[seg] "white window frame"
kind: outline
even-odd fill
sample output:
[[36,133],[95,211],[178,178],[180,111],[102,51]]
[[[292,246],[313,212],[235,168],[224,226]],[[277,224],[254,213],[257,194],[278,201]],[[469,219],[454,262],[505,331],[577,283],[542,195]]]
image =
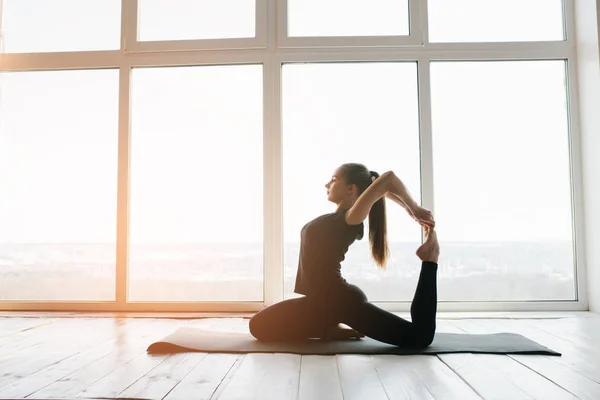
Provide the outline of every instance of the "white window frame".
[[139,0],[121,0],[125,2],[126,8],[125,12],[126,16],[125,29],[125,50],[132,53],[149,52],[178,51],[227,49],[231,50],[240,49],[262,49],[266,48],[267,36],[267,0],[255,0],[255,37],[251,38],[196,39],[182,40],[148,41],[139,41],[139,25],[140,19],[139,4]]
[[[122,0],[121,46],[120,50],[24,54],[0,54],[0,71],[70,70],[105,68],[119,69],[118,176],[116,270],[116,301],[93,302],[0,301],[0,310],[41,311],[109,311],[254,312],[283,300],[283,254],[281,66],[289,62],[409,61],[418,62],[419,109],[422,187],[421,191],[422,205],[435,213],[433,175],[430,76],[430,62],[443,60],[464,61],[487,60],[566,60],[569,107],[569,137],[572,186],[574,258],[577,299],[572,301],[476,302],[438,302],[438,311],[571,311],[588,309],[584,239],[584,226],[577,72],[577,55],[574,36],[574,0],[565,0],[566,40],[553,42],[499,43],[427,43],[426,0],[412,0],[418,7],[419,32],[408,39],[420,42],[418,46],[407,46],[399,52],[397,46],[415,43],[387,42],[385,38],[345,38],[335,43],[326,38],[305,41],[281,37],[282,27],[277,18],[285,9],[285,0],[257,0],[257,39],[250,42],[243,40],[138,42],[130,36],[137,30],[137,0]],[[127,302],[129,215],[130,137],[130,73],[132,68],[148,66],[231,65],[250,63],[263,65],[263,124],[264,302]],[[391,311],[409,311],[410,302],[376,302],[378,306]]]
[[332,37],[293,37],[288,34],[288,0],[279,0],[277,18],[278,24],[278,44],[279,48],[299,48],[336,47],[373,47],[396,46],[420,46],[423,44],[422,33],[423,32],[422,3],[418,0],[408,0],[409,10],[408,16],[409,20],[409,35],[387,36],[354,36]]

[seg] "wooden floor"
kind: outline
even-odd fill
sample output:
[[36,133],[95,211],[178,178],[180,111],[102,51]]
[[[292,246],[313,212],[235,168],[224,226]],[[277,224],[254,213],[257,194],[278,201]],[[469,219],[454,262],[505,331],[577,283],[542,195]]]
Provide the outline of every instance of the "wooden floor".
[[562,357],[527,355],[492,355],[456,354],[408,356],[372,355],[303,356],[287,354],[222,354],[186,353],[167,356],[150,356],[145,351],[148,345],[181,326],[188,325],[223,331],[248,331],[248,320],[240,318],[218,319],[185,319],[64,316],[49,314],[45,316],[14,316],[5,312],[0,317],[0,399],[99,398],[187,399],[305,399],[309,400],[322,399],[444,399],[600,399],[600,315],[591,313],[577,313],[563,318],[544,314],[500,314],[474,318],[439,318],[438,332],[473,333],[516,332],[562,353]]

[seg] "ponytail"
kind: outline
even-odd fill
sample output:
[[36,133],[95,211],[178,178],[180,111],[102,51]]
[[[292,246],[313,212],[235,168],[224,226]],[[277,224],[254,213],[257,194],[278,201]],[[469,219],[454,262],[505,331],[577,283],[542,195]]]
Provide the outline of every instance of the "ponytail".
[[[373,204],[369,212],[369,239],[372,257],[380,269],[385,269],[387,260],[389,256],[389,249],[387,239],[387,231],[386,218],[385,199],[382,197]],[[369,170],[365,165],[356,163],[346,163],[339,168],[347,184],[357,184],[359,195],[363,193],[379,176],[377,172]]]
[[[385,269],[388,257],[389,257],[389,249],[387,239],[387,231],[386,210],[384,197],[382,197],[373,204],[369,213],[369,240],[371,247],[372,256],[380,269]],[[379,174],[374,171],[370,171],[370,174],[373,180],[378,178]]]

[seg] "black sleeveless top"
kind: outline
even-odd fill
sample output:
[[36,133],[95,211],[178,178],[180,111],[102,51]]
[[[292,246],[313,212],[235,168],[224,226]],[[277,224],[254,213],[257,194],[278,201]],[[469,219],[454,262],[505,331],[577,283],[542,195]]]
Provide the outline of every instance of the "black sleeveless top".
[[348,225],[345,220],[347,209],[339,212],[322,215],[307,223],[301,230],[301,237],[299,261],[294,291],[299,294],[310,295],[316,295],[326,292],[328,288],[346,282],[341,275],[341,264],[350,245],[357,239],[362,239],[364,232],[364,224]]

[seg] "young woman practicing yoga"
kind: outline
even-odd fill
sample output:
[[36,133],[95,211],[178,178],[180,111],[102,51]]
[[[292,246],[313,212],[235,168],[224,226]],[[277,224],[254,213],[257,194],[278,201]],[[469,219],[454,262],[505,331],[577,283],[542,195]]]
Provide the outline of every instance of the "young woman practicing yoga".
[[[249,323],[250,331],[255,338],[262,341],[282,341],[315,338],[342,339],[364,335],[389,344],[408,347],[426,347],[430,345],[435,334],[437,301],[437,274],[439,250],[432,213],[415,202],[404,185],[391,170],[380,175],[367,169],[364,165],[351,163],[340,166],[326,185],[329,200],[338,206],[335,212],[317,217],[302,228],[298,270],[295,285],[295,292],[305,296],[280,302],[254,314]],[[341,264],[350,245],[357,239],[362,239],[365,219],[369,216],[369,238],[372,256],[379,267],[385,267],[389,252],[386,235],[385,196],[403,207],[425,229],[426,241],[417,249],[416,254],[422,261],[419,279],[411,307],[411,323],[370,303],[362,290],[344,279],[341,274]],[[342,329],[340,323],[346,324],[354,329]]]

